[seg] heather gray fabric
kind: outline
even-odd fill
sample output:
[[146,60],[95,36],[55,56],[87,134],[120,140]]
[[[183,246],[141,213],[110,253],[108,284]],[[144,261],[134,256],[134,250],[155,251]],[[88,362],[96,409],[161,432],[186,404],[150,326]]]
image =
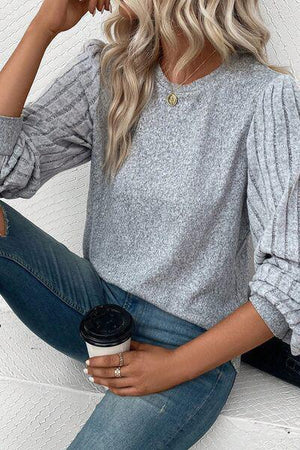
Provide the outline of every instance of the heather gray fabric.
[[[100,169],[106,137],[107,94],[99,83],[99,57],[104,41],[89,39],[75,58],[37,101],[27,104],[20,118],[0,117],[1,198],[30,198],[50,178],[61,171],[91,161],[90,182],[82,254],[90,260],[101,277],[177,316],[209,329],[249,299],[275,336],[290,344],[293,355],[300,355],[300,302],[299,189],[300,95],[299,86],[291,76],[276,72],[262,65],[251,55],[235,55],[228,65],[224,64],[208,75],[180,88],[178,105],[171,107],[165,99],[170,90],[167,80],[159,65],[155,70],[155,86],[152,98],[143,111],[135,131],[130,155],[111,186],[106,183]],[[247,244],[251,237],[254,245],[255,273],[251,280],[251,247]],[[237,372],[240,366],[240,355],[232,360]]]

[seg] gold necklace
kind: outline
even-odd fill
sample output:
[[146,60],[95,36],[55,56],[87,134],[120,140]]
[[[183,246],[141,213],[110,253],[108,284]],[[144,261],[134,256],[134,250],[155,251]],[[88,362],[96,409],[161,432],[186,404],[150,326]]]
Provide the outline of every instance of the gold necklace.
[[[174,90],[174,84],[167,80],[171,86],[172,91],[171,92],[166,98],[167,101],[170,106],[175,106],[178,102],[178,97],[175,93]],[[180,87],[182,87],[187,80],[203,65],[209,60],[216,51],[216,49],[214,49],[212,53],[191,73],[183,82],[184,83],[179,84]]]

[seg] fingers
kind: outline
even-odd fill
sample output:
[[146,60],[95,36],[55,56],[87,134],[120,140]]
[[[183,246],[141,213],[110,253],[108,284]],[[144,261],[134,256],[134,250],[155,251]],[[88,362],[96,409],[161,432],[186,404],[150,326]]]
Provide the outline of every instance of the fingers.
[[136,388],[137,387],[124,387],[124,388],[117,389],[119,388],[110,388],[110,391],[120,396],[137,396],[144,395],[138,391]]
[[131,340],[130,347],[133,350],[142,350],[145,345],[144,343],[133,340]]
[[128,377],[129,375],[129,366],[121,366],[121,377],[116,377],[115,374],[115,367],[105,368],[104,367],[100,368],[101,367],[88,368],[87,372],[87,375],[95,377],[104,378],[117,378]]
[[104,10],[106,10],[112,12],[112,8],[110,2],[110,0],[79,0],[79,2],[86,3],[84,2],[88,1],[88,9],[87,9],[93,16],[95,13],[97,8],[102,14]]
[[109,387],[116,388],[120,388],[131,387],[134,385],[134,381],[130,378],[110,378],[93,377],[94,379],[94,383],[100,384]]
[[111,12],[112,11],[111,7],[110,0],[105,0],[105,3],[106,7],[105,8],[106,10]]
[[[120,360],[120,358],[118,354],[112,354],[110,355],[96,356],[89,358],[89,361],[88,368],[101,367],[114,367],[119,366]],[[122,352],[123,356],[124,364],[124,366],[129,364],[129,363],[134,357],[136,353],[135,351],[131,350],[130,351]]]
[[95,11],[98,1],[96,0],[89,0],[88,9],[89,12],[93,15]]
[[98,0],[97,3],[97,9],[101,12],[102,12],[102,8],[104,8],[104,1],[102,0]]
[[95,0],[89,0],[95,4],[94,8],[97,8],[102,14],[104,10],[111,11],[110,0],[99,0],[93,1]]

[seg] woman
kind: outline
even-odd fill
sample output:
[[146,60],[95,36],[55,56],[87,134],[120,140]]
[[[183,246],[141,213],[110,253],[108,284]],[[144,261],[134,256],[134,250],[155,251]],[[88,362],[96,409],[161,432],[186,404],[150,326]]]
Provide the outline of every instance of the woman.
[[[12,309],[32,331],[58,350],[86,364],[86,372],[92,382],[110,387],[68,449],[188,449],[202,437],[216,420],[230,393],[240,366],[240,355],[260,346],[274,336],[291,347],[293,356],[300,354],[299,323],[299,209],[295,208],[299,182],[300,96],[298,86],[289,72],[266,64],[265,48],[269,35],[260,18],[257,1],[147,0],[126,0],[103,24],[109,43],[92,38],[35,103],[24,104],[46,48],[59,33],[73,27],[87,11],[110,9],[109,1],[45,0],[14,52],[0,73],[1,198],[31,198],[45,182],[61,171],[92,161],[83,244],[83,259],[70,251],[1,200],[0,292]],[[83,315],[91,308],[102,303],[118,303],[133,315],[136,325],[130,351],[115,355],[89,358],[85,344],[79,335],[79,325]],[[250,235],[254,241],[255,275],[249,284],[250,253],[247,244]],[[115,375],[115,367],[120,367],[121,377]]]

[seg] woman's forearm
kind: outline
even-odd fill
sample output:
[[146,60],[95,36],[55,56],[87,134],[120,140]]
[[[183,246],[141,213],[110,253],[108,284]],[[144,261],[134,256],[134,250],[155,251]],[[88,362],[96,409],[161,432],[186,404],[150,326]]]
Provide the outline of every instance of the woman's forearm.
[[175,351],[177,363],[182,368],[184,380],[190,380],[228,361],[241,354],[246,352],[272,338],[274,335],[249,300],[247,302],[233,312],[221,321],[196,338],[178,347]]
[[21,40],[8,60],[0,72],[0,115],[12,117],[20,117],[27,97],[32,85],[45,51],[55,35],[51,33],[39,25],[32,22],[27,29]]

